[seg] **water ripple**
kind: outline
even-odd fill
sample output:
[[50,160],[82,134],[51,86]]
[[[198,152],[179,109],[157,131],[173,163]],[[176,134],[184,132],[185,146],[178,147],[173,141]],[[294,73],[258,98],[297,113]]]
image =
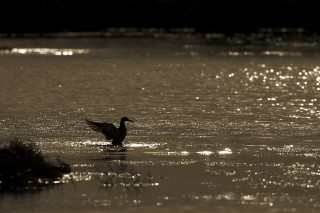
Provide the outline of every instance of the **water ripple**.
[[67,56],[87,54],[90,52],[89,49],[67,49],[49,48],[9,48],[0,50],[0,54],[21,54],[26,55],[31,54],[50,55],[63,56]]

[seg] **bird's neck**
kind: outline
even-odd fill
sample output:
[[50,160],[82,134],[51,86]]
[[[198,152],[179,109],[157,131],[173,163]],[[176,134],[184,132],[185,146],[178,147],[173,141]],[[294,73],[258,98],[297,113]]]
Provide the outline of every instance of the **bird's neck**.
[[126,128],[125,126],[125,122],[123,121],[122,121],[121,120],[119,128],[121,129]]

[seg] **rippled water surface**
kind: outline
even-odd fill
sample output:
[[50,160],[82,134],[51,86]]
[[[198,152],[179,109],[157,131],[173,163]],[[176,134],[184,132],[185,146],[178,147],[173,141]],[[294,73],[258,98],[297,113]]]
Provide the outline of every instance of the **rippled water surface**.
[[[274,42],[244,42],[236,37],[222,43],[213,38],[167,38],[163,39],[134,38],[24,39],[0,39],[0,62],[0,135],[2,142],[14,137],[36,143],[46,156],[53,159],[58,157],[71,165],[72,173],[64,178],[64,183],[41,191],[20,194],[0,193],[0,212],[172,212],[320,212],[319,120],[320,114],[320,49],[317,41],[304,40],[284,42],[278,39]],[[107,150],[105,138],[87,127],[83,119],[112,122],[118,125],[120,117],[125,115],[135,121],[127,124],[128,134],[125,140],[126,151]]]

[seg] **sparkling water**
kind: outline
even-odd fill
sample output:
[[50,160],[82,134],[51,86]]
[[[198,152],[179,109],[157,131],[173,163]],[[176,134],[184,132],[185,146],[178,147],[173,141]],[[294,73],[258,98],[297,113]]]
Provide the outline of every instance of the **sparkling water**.
[[[31,193],[12,194],[0,193],[0,212],[171,212],[318,212],[320,208],[319,190],[320,186],[319,146],[320,88],[320,47],[316,41],[306,37],[288,40],[270,37],[261,41],[258,37],[227,36],[214,34],[201,37],[196,36],[155,38],[101,38],[1,39],[0,62],[0,135],[2,142],[15,137],[28,142],[34,142],[49,159],[58,157],[72,166],[72,172],[54,187]],[[110,143],[100,134],[92,131],[85,123],[85,119],[110,122],[118,126],[121,116],[128,116],[135,123],[127,123],[128,134],[125,140],[126,151],[107,150],[106,145]]]

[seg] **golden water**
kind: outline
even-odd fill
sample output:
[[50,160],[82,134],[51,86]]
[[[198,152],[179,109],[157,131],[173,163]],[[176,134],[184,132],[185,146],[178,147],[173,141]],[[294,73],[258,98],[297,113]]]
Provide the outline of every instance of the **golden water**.
[[[14,48],[0,50],[0,130],[2,141],[15,137],[36,143],[49,158],[58,157],[71,165],[72,173],[64,178],[63,183],[39,192],[18,194],[0,193],[0,212],[6,212],[163,212],[284,212],[319,211],[320,168],[318,162],[319,155],[320,77],[319,49],[318,44],[298,41],[243,45],[236,42],[229,44],[218,44],[202,38],[164,39],[133,38],[112,39],[1,39],[1,45]],[[106,152],[104,137],[90,130],[84,122],[85,118],[118,124],[121,116],[127,116],[135,121],[127,125],[126,152]]]

